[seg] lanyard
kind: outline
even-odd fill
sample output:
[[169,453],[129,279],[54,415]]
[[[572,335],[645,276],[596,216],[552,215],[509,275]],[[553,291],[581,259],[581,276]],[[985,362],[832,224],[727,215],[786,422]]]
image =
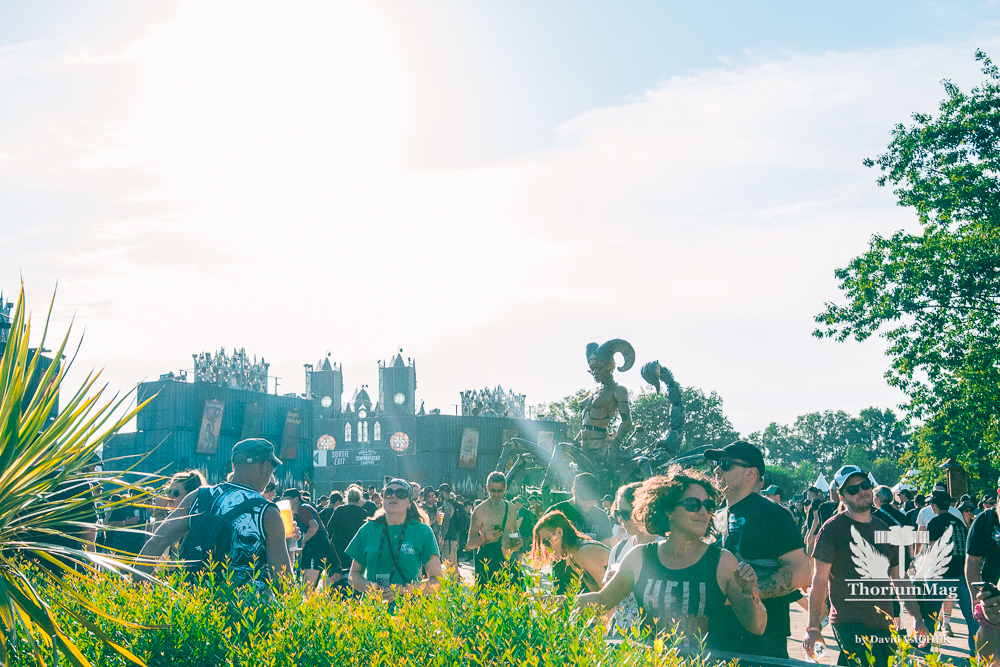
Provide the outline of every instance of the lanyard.
[[383,542],[389,546],[389,552],[393,564],[387,579],[388,584],[398,567],[398,560],[403,542],[405,537],[406,528],[409,521],[405,519],[401,532],[398,544],[394,554],[393,552],[387,522],[383,523],[383,528],[382,537],[380,540],[378,556],[376,563],[380,563],[382,554]]

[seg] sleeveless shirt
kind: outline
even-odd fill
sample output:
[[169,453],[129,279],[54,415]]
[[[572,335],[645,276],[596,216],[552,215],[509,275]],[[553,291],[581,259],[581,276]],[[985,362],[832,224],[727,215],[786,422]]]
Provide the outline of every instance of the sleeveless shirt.
[[676,570],[665,567],[659,559],[657,542],[636,547],[642,549],[642,567],[633,587],[635,598],[643,615],[643,624],[656,632],[670,632],[676,624],[683,646],[697,647],[700,638],[707,648],[726,651],[736,651],[740,625],[717,580],[717,572],[721,551],[717,544],[709,545],[704,555],[694,565]]
[[[260,500],[245,512],[232,519],[232,545],[229,555],[228,566],[233,573],[233,582],[238,585],[252,581],[257,589],[266,589],[269,577],[265,535],[263,524],[263,515],[268,506],[272,505],[257,492],[248,487],[230,482],[226,482],[209,488],[211,495],[211,507],[206,509],[211,514],[222,515],[249,499]],[[191,509],[191,513],[206,511],[198,506],[197,501]]]

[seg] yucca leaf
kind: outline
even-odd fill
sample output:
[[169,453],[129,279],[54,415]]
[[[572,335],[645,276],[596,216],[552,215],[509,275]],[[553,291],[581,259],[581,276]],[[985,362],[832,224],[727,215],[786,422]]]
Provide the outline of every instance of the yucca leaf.
[[[70,341],[71,326],[56,348],[52,363],[43,371],[42,358],[55,304],[54,293],[34,354],[29,352],[32,319],[27,312],[22,284],[4,353],[0,357],[0,623],[5,631],[0,657],[5,661],[18,637],[28,644],[37,663],[43,658],[38,637],[47,637],[54,651],[76,666],[91,665],[60,626],[48,599],[57,591],[74,605],[73,610],[60,600],[55,602],[68,618],[74,619],[122,658],[142,666],[142,660],[114,640],[85,614],[138,630],[146,627],[118,620],[79,595],[70,579],[82,572],[134,573],[135,558],[122,554],[97,554],[92,537],[98,527],[93,517],[97,503],[125,489],[141,498],[145,492],[116,473],[90,473],[88,466],[96,451],[149,402],[122,411],[131,394],[101,399],[108,386],[99,385],[100,371],[88,373],[78,388],[67,393],[63,383],[80,350],[79,342],[68,363],[62,363]],[[48,582],[38,590],[22,572],[21,558],[33,559],[48,569],[39,569],[40,581]],[[62,411],[52,419],[62,389]],[[71,538],[69,543],[48,543],[59,538]],[[28,390],[33,378],[39,379],[29,396]]]

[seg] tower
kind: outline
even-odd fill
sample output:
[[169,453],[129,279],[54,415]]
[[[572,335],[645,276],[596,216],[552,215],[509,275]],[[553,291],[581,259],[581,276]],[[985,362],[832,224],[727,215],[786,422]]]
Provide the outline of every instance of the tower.
[[379,401],[380,409],[389,416],[415,415],[415,365],[409,358],[405,364],[402,358],[402,348],[387,364],[379,362]]
[[306,364],[306,392],[312,394],[319,404],[314,414],[320,419],[329,419],[339,415],[341,411],[343,388],[343,379],[342,368],[337,364],[331,364],[328,352],[326,357],[317,364],[316,368]]

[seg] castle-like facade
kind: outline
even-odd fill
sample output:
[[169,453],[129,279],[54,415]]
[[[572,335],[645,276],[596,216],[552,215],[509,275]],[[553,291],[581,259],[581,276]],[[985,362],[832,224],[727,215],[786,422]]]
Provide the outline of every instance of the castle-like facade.
[[105,447],[106,468],[166,474],[186,468],[201,468],[213,483],[222,480],[229,471],[231,446],[245,437],[263,437],[273,442],[284,465],[276,473],[285,486],[308,486],[321,495],[356,481],[380,486],[386,476],[399,476],[431,486],[446,482],[470,492],[483,486],[486,475],[495,468],[504,442],[515,436],[547,444],[565,439],[566,423],[524,418],[524,397],[501,389],[461,392],[461,415],[449,415],[417,405],[415,362],[403,358],[401,350],[386,362],[380,362],[377,401],[363,385],[345,402],[343,369],[328,357],[305,367],[305,393],[280,395],[266,393],[268,365],[239,352],[195,355],[195,376],[169,374],[138,386],[138,401],[152,400],[137,416],[137,432],[117,434]]

